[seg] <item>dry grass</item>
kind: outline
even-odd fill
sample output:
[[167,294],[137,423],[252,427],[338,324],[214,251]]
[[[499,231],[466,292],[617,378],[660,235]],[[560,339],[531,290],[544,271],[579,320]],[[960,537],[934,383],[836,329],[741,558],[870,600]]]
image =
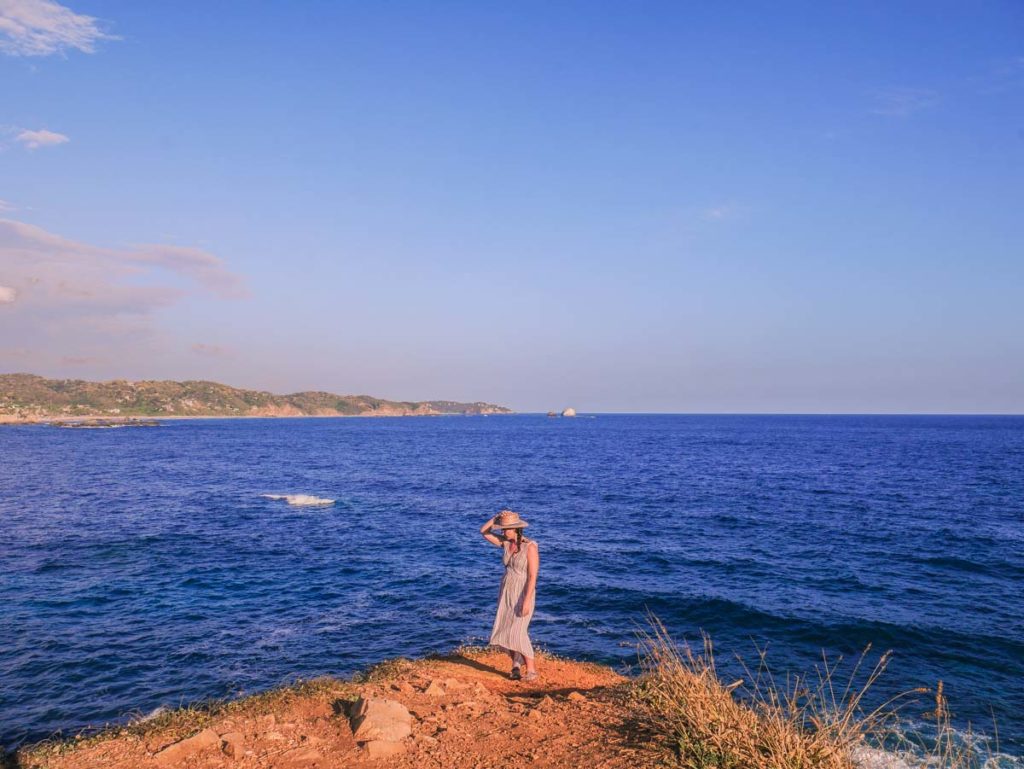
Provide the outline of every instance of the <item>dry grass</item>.
[[[898,730],[898,711],[905,698],[928,690],[916,689],[872,708],[865,707],[865,696],[885,669],[891,655],[885,652],[869,665],[870,648],[861,654],[845,682],[837,681],[837,666],[824,661],[812,676],[775,681],[761,651],[757,670],[745,668],[746,678],[726,683],[718,676],[712,642],[705,634],[701,651],[676,646],[659,620],[650,616],[651,630],[641,634],[641,673],[633,688],[633,701],[640,724],[672,754],[677,765],[692,769],[853,769],[858,765],[853,756],[867,745],[892,744]],[[936,693],[935,734],[926,756],[916,751],[920,765],[950,769],[981,769],[986,759],[953,729],[941,686]]]
[[358,684],[378,683],[393,680],[409,672],[417,667],[417,662],[403,657],[398,657],[385,660],[375,664],[355,674],[352,679],[353,683]]

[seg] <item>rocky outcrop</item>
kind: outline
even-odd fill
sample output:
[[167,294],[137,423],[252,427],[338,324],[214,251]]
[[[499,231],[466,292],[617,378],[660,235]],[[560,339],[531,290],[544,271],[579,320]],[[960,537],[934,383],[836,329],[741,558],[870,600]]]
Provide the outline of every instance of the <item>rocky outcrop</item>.
[[360,743],[371,757],[382,757],[395,755],[404,751],[403,741],[412,734],[412,716],[407,708],[398,701],[384,698],[359,698],[349,710],[354,739]]

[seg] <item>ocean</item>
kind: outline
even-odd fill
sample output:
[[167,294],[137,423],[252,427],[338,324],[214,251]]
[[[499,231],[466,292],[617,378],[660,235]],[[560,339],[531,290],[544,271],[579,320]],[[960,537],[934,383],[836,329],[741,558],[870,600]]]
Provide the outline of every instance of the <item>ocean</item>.
[[[778,678],[842,657],[848,666],[867,645],[894,658],[872,693],[873,701],[942,681],[957,726],[992,736],[997,722],[1001,752],[1024,755],[1024,417],[596,415],[569,419],[514,415],[485,417],[215,420],[171,421],[158,428],[71,430],[42,426],[5,426],[0,436],[0,745],[13,746],[207,698],[257,692],[300,677],[346,675],[389,656],[418,656],[488,639],[502,569],[499,552],[479,537],[479,525],[505,505],[523,514],[540,546],[541,564],[532,634],[536,645],[555,653],[629,668],[637,663],[636,634],[653,612],[681,643],[710,633],[725,674],[756,664],[761,650]],[[263,495],[305,494],[337,500],[332,507],[296,506]],[[925,694],[902,707],[909,724],[935,706]]]

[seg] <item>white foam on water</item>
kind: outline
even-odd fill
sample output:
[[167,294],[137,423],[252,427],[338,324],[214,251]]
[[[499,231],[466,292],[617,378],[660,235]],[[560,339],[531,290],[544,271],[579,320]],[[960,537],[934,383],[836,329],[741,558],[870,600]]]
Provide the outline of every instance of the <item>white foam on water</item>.
[[308,507],[309,506],[326,506],[333,505],[336,500],[328,498],[322,498],[311,495],[303,494],[286,495],[260,494],[261,497],[273,500],[282,500],[292,506]]
[[143,723],[150,721],[159,717],[166,713],[170,712],[170,709],[164,706],[159,706],[148,713],[136,719],[135,723]]
[[858,745],[851,752],[851,757],[858,769],[920,769],[926,762],[907,753],[886,751],[887,750],[862,745]]
[[[921,724],[914,724],[910,729],[904,721],[901,740],[910,745],[910,749],[886,749],[870,745],[860,745],[853,748],[850,755],[857,769],[946,769],[945,762],[928,752],[921,744],[913,748],[913,742],[934,746],[934,738],[921,740],[921,736],[928,733],[927,727],[921,728]],[[959,748],[965,748],[975,756],[969,765],[983,769],[1024,769],[1024,757],[996,751],[995,740],[984,734],[965,732],[953,729],[946,736]]]

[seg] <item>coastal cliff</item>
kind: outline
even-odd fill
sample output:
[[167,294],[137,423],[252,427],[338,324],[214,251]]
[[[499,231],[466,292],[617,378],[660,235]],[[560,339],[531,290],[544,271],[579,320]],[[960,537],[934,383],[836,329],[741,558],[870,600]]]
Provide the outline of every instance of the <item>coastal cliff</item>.
[[125,381],[94,382],[82,380],[53,380],[30,374],[0,374],[0,422],[29,422],[59,419],[153,417],[253,417],[344,416],[414,416],[499,414],[512,413],[508,408],[483,402],[465,403],[441,400],[425,401],[392,401],[364,395],[339,395],[318,390],[282,395],[243,389],[208,381]]
[[257,767],[261,769],[314,769],[330,767],[459,768],[547,767],[565,769],[600,766],[608,769],[653,766],[662,752],[635,739],[630,727],[629,680],[603,666],[541,656],[542,678],[535,682],[510,681],[508,655],[471,649],[417,661],[392,660],[350,680],[320,679],[221,705],[172,711],[92,737],[36,746],[17,755],[20,769],[172,769],[176,767]]
[[[22,769],[213,769],[310,769],[387,767],[397,769],[512,769],[517,767],[631,769],[670,767],[703,769],[986,769],[992,762],[968,742],[956,741],[947,717],[936,715],[934,750],[926,753],[891,752],[875,747],[896,735],[893,709],[861,710],[862,697],[884,665],[885,654],[864,685],[836,695],[829,670],[817,689],[801,679],[780,688],[769,678],[727,683],[719,678],[707,637],[703,654],[674,644],[660,629],[645,638],[637,676],[627,677],[602,665],[539,654],[537,681],[510,680],[507,654],[478,647],[462,647],[451,653],[418,660],[389,659],[350,679],[319,678],[237,700],[207,703],[169,711],[162,708],[131,723],[72,738],[48,740],[0,758],[0,766]],[[940,687],[936,700],[945,711]],[[741,696],[736,687],[751,685]]]

